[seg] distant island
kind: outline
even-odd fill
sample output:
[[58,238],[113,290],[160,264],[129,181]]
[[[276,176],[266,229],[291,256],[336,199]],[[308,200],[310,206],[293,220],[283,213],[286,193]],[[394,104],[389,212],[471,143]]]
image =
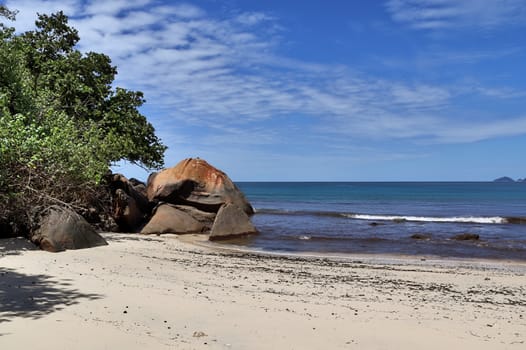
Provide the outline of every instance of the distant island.
[[525,182],[526,184],[526,178],[520,179],[515,180],[509,177],[504,176],[496,179],[492,181],[495,182],[513,182]]

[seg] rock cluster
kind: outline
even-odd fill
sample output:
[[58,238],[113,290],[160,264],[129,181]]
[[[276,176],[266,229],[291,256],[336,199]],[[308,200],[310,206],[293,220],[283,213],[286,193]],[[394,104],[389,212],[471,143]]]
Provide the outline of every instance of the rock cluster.
[[256,229],[250,221],[250,216],[255,212],[243,194],[225,173],[214,167],[204,160],[190,158],[182,161],[175,166],[150,175],[146,185],[135,180],[129,180],[120,174],[113,175],[110,184],[113,200],[113,215],[121,231],[132,232],[138,232],[142,234],[154,234],[173,233],[177,234],[200,233],[209,234],[209,240],[216,240],[257,233]]
[[[209,235],[210,241],[258,233],[249,218],[255,211],[243,194],[226,174],[203,160],[190,158],[182,161],[174,167],[150,175],[147,184],[134,179],[128,179],[120,174],[109,174],[106,180],[111,198],[111,208],[106,207],[103,214],[95,209],[86,212],[76,213],[72,208],[61,206],[39,207],[34,208],[31,221],[25,237],[42,249],[52,252],[57,252],[69,249],[81,249],[108,244],[96,231],[93,225],[104,231],[137,232],[143,234],[158,234],[171,233],[180,234],[201,233]],[[16,232],[6,223],[0,223],[1,237],[16,236]]]

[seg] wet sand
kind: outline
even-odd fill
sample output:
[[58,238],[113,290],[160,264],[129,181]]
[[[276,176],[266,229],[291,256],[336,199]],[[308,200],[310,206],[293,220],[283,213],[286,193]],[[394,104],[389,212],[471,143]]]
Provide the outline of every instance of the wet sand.
[[445,348],[482,349],[524,349],[526,345],[526,264],[488,261],[461,261],[379,256],[354,256],[272,255],[220,249],[214,245],[189,243],[195,237],[189,236],[180,239],[173,235],[147,237],[129,234],[105,234],[109,246],[54,254],[31,249],[20,240],[0,240],[0,349],[11,349],[272,349],[441,349]]

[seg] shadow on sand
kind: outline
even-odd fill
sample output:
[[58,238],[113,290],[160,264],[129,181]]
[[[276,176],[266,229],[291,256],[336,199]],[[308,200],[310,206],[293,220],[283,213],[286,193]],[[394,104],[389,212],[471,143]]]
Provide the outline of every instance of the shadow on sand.
[[38,250],[38,247],[37,247],[27,239],[20,237],[12,238],[0,239],[0,258],[4,256],[11,255],[18,255],[24,251],[34,250]]
[[83,300],[95,300],[104,297],[98,294],[89,294],[83,293],[71,287],[71,283],[66,280],[59,280],[50,276],[42,275],[27,275],[16,271],[12,269],[0,267],[0,323],[7,322],[16,317],[21,317],[35,319],[45,316],[53,312],[78,303]]

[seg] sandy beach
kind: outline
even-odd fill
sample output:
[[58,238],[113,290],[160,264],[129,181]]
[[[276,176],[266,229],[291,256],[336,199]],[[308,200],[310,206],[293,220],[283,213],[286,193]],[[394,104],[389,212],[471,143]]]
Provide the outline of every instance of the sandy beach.
[[32,249],[21,239],[0,240],[0,349],[316,349],[525,349],[526,342],[526,265],[512,262],[464,261],[362,256],[339,257],[296,255],[292,256],[268,255],[224,250],[188,242],[196,237],[158,236],[143,236],[128,234],[104,234],[109,246],[53,254]]

